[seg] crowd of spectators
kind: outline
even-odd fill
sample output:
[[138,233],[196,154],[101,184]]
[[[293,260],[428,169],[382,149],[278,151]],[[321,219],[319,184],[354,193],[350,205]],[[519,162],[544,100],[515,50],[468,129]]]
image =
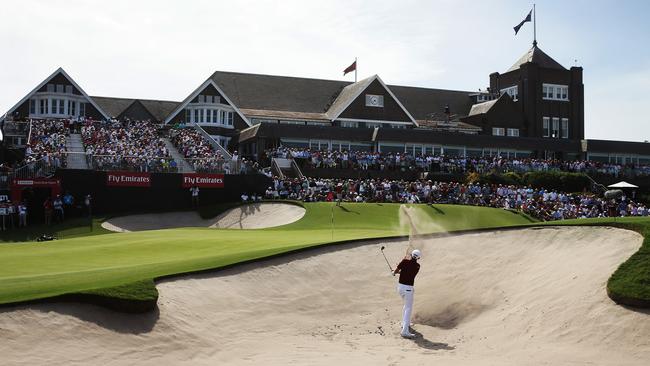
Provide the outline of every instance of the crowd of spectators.
[[193,128],[181,128],[171,130],[171,140],[174,145],[196,172],[205,173],[244,174],[254,172],[259,170],[259,164],[255,161],[240,157],[236,151],[228,158],[224,157],[220,151],[216,151],[207,139],[199,132]]
[[192,167],[197,172],[223,172],[229,174],[233,167],[232,161],[224,159],[222,153],[215,150],[202,134],[193,128],[181,128],[171,130],[171,139],[170,139],[179,152]]
[[420,180],[410,182],[391,180],[369,179],[354,180],[320,179],[283,179],[274,178],[273,185],[266,190],[265,199],[288,199],[309,202],[321,201],[411,203],[438,203],[472,205],[517,210],[542,220],[557,220],[561,219],[622,216],[648,216],[650,210],[644,205],[635,203],[625,197],[615,200],[607,200],[591,193],[573,194],[526,187],[436,182]]
[[120,121],[116,120],[105,122],[86,123],[81,129],[83,141],[92,168],[102,170],[124,170],[144,172],[177,172],[176,162],[171,158],[163,139],[159,136],[155,125],[149,121],[138,121],[125,119]]
[[65,120],[32,120],[30,139],[25,151],[25,157],[24,164],[29,165],[37,161],[42,160],[48,166],[52,166],[57,168],[66,166],[66,139],[70,132],[69,126],[69,122]]
[[487,157],[459,157],[435,155],[414,155],[406,153],[384,153],[360,151],[353,152],[345,151],[326,151],[280,147],[266,151],[266,157],[292,158],[303,162],[306,167],[316,169],[323,168],[369,170],[400,170],[405,171],[462,173],[470,171],[481,173],[496,172],[500,173],[511,172],[523,173],[531,171],[557,171],[595,173],[617,176],[645,176],[650,175],[650,165],[619,164],[580,160],[573,161],[569,160],[522,158],[507,158],[499,156]]

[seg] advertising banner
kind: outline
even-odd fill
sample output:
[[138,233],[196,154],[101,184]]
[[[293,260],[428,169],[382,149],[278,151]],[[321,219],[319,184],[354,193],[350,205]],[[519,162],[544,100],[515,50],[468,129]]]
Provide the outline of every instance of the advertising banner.
[[187,174],[183,174],[183,180],[182,187],[185,188],[197,187],[202,188],[224,188],[224,174],[213,174],[191,173]]
[[110,187],[151,187],[151,180],[150,173],[132,172],[107,172],[107,178],[106,185]]

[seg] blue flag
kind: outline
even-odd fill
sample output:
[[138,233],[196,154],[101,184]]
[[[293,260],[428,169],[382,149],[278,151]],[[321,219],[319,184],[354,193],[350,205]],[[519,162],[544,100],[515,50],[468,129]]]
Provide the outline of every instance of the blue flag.
[[514,27],[515,35],[517,34],[520,29],[523,25],[524,23],[532,21],[531,20],[531,18],[532,10],[531,10],[524,20],[519,23],[519,24]]

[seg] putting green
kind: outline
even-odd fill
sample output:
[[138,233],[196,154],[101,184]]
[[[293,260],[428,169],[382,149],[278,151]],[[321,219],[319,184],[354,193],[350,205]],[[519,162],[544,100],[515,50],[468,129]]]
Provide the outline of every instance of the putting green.
[[[45,298],[59,295],[113,287],[163,276],[206,270],[322,244],[357,239],[388,237],[408,234],[408,227],[399,224],[399,204],[343,204],[340,208],[331,203],[305,203],[306,215],[300,220],[291,224],[274,228],[253,230],[240,230],[189,228],[110,234],[79,237],[44,243],[4,243],[0,245],[0,304]],[[531,219],[523,215],[500,209],[468,206],[440,205],[430,206],[419,205],[413,206],[419,216],[428,220],[430,225],[425,225],[427,233],[531,224]]]

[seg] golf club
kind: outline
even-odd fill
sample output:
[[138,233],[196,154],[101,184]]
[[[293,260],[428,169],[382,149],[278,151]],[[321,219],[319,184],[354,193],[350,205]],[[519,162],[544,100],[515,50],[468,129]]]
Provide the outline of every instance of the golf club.
[[381,250],[383,256],[390,270],[394,277],[394,272],[384,252],[385,246],[382,246],[380,250]]

